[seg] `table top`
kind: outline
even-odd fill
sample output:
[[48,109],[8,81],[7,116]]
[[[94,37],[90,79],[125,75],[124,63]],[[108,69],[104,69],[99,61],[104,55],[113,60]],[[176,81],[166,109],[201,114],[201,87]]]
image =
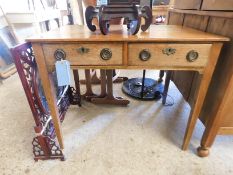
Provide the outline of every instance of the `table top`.
[[137,35],[129,35],[128,31],[126,26],[121,25],[115,26],[114,25],[110,26],[110,31],[108,35],[102,35],[98,28],[95,32],[91,32],[87,27],[78,25],[67,25],[57,29],[31,37],[25,40],[31,42],[63,42],[90,41],[94,42],[95,41],[103,41],[107,42],[112,41],[116,41],[139,42],[187,42],[185,41],[192,42],[210,42],[225,41],[229,41],[229,38],[200,31],[186,27],[174,25],[151,25],[149,29],[145,32],[139,31]]

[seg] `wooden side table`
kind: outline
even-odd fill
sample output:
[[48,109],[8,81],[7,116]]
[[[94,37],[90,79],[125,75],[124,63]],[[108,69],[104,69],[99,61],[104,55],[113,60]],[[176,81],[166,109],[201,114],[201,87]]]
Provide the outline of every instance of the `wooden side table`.
[[[72,26],[65,26],[55,30],[27,39],[27,41],[31,42],[34,50],[36,59],[46,98],[48,102],[51,115],[60,147],[64,148],[63,136],[54,94],[53,85],[48,77],[54,69],[54,65],[56,61],[54,54],[57,49],[62,49],[66,54],[66,58],[70,63],[72,69],[82,68],[85,69],[147,69],[170,70],[178,70],[197,71],[200,75],[200,86],[196,88],[195,97],[195,103],[190,107],[192,108],[187,126],[182,149],[187,150],[193,130],[200,113],[207,90],[217,61],[224,41],[225,42],[230,40],[228,38],[203,32],[188,28],[179,26],[166,26],[168,25],[151,26],[148,32],[140,32],[134,36],[127,35],[127,26],[113,26],[111,34],[104,36],[98,31],[94,33],[90,32],[86,27],[74,25]],[[77,52],[81,48],[88,51],[84,53]]]

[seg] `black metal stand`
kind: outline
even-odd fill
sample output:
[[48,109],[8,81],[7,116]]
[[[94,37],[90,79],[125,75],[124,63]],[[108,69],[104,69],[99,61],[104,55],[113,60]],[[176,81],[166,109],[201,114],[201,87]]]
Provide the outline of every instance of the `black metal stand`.
[[146,72],[146,70],[143,70],[143,77],[141,78],[135,78],[129,79],[123,83],[123,85],[122,89],[124,93],[134,98],[136,98],[142,100],[158,100],[161,98],[163,91],[164,87],[162,83],[158,81],[154,80],[150,78],[145,78]]

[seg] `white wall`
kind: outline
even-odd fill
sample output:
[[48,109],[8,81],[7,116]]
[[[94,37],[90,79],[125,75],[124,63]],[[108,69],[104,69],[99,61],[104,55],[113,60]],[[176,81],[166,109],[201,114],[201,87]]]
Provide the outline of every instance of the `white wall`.
[[[28,5],[28,0],[0,0],[0,7],[1,5],[5,13],[12,12],[21,12],[34,11],[33,7],[32,0],[29,0],[29,4]],[[66,6],[66,0],[56,0],[57,4],[57,8],[64,10],[67,9]],[[40,10],[44,10],[43,7],[43,6],[40,1],[41,0],[34,0],[35,8],[35,10],[40,11]],[[43,3],[45,7],[45,9],[49,9],[49,7],[47,7],[47,4],[45,0],[42,0]]]
[[0,0],[0,7],[1,5],[4,11],[4,13],[13,12],[22,12],[29,11],[28,7],[27,0]]
[[7,21],[5,19],[1,9],[1,5],[0,8],[0,29],[6,27],[4,26],[8,26]]
[[83,25],[83,21],[80,10],[78,3],[79,5],[79,3],[82,4],[82,0],[70,0],[71,5],[72,9],[72,11],[74,23],[75,24]]

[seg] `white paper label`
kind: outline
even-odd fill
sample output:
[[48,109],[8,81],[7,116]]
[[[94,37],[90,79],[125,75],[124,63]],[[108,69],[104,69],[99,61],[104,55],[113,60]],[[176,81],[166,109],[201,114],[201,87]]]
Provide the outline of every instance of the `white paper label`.
[[65,60],[60,60],[62,61],[58,61],[55,63],[56,71],[58,86],[63,86],[70,85],[71,81],[70,72],[70,65],[69,61]]

